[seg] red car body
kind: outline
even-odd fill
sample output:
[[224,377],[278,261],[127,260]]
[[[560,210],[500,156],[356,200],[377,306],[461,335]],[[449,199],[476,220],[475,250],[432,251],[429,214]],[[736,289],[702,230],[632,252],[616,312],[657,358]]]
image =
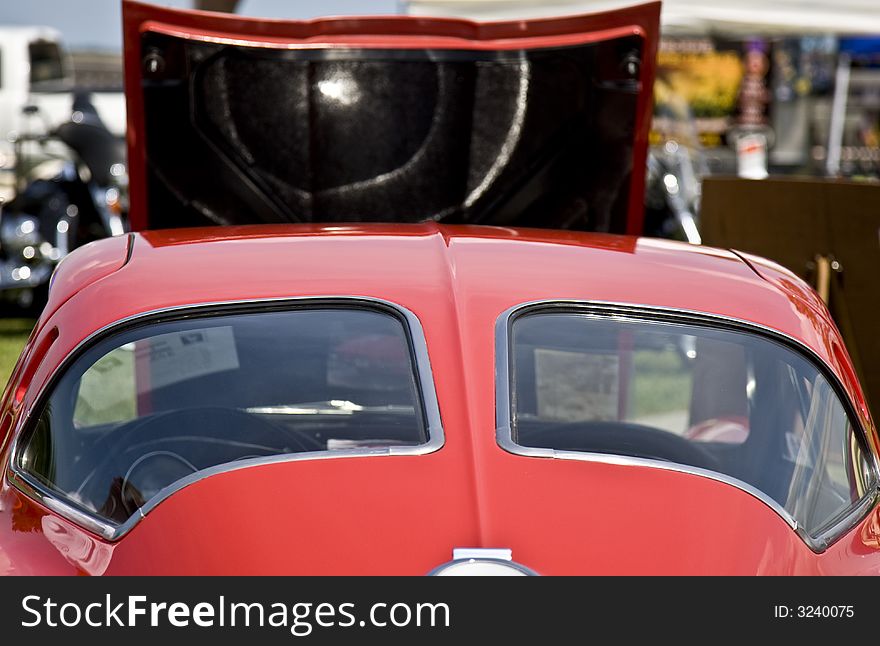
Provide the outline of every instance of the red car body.
[[[546,299],[631,303],[709,313],[764,325],[792,337],[816,352],[845,386],[877,452],[877,438],[855,375],[834,325],[815,294],[785,271],[761,260],[749,264],[733,253],[654,240],[563,232],[444,227],[427,225],[247,228],[144,233],[101,242],[71,256],[58,272],[49,305],[7,389],[4,404],[6,440],[18,433],[37,396],[70,353],[97,329],[146,311],[196,303],[309,296],[348,295],[388,300],[411,310],[423,325],[446,437],[443,448],[427,455],[317,460],[254,467],[208,477],[168,497],[120,541],[108,542],[54,512],[4,479],[0,515],[0,560],[6,573],[205,574],[214,573],[423,574],[447,560],[456,546],[512,548],[514,559],[542,574],[835,574],[880,573],[880,511],[875,507],[825,552],[817,554],[767,505],[741,490],[701,476],[643,467],[525,457],[505,452],[495,440],[495,323],[511,306]],[[574,504],[586,492],[597,492],[586,504]],[[272,271],[261,263],[270,252]]]
[[[510,549],[513,560],[540,574],[880,574],[880,515],[874,487],[833,540],[816,547],[759,495],[706,473],[616,459],[559,459],[513,453],[499,443],[499,394],[507,388],[498,342],[506,312],[532,302],[555,302],[614,308],[632,306],[766,331],[792,342],[837,385],[873,471],[880,444],[847,352],[825,306],[809,286],[773,263],[734,252],[620,235],[496,226],[335,222],[143,231],[89,245],[70,255],[57,269],[47,305],[5,391],[0,412],[0,574],[427,574],[450,559],[455,548]],[[443,444],[417,455],[371,455],[260,464],[219,472],[189,483],[159,500],[121,534],[109,531],[16,469],[16,448],[45,395],[74,354],[102,330],[147,313],[208,304],[338,298],[390,303],[411,313],[422,330],[443,430]],[[475,47],[472,34],[504,40],[516,25],[476,27],[470,23],[397,19],[276,24],[260,28],[253,22],[128,5],[129,48],[146,23],[171,20],[202,39],[227,39],[234,28],[286,47],[292,39],[340,45],[433,46]],[[139,229],[150,223],[143,141],[132,141],[132,214]],[[649,102],[642,93],[633,164],[643,166]],[[657,11],[654,5],[622,15],[628,26]],[[130,138],[142,136],[144,115],[135,108]],[[630,199],[626,229],[638,229],[636,199]],[[139,77],[138,56],[128,57],[128,78]],[[640,196],[643,178],[634,172],[631,190]],[[597,22],[619,30],[620,15]],[[365,24],[384,35],[364,35]]]

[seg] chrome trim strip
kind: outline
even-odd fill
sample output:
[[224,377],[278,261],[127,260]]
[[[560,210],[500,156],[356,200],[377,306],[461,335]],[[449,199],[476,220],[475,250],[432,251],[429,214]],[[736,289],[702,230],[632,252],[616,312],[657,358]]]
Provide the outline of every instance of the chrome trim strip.
[[8,473],[8,482],[25,495],[41,504],[66,519],[107,540],[112,540],[117,530],[116,526],[101,520],[97,517],[65,503],[55,496],[58,496],[30,479],[23,476],[17,471],[10,467]]
[[[855,412],[855,407],[836,375],[828,369],[816,352],[795,338],[772,328],[737,318],[683,309],[600,301],[561,299],[548,299],[522,303],[509,308],[496,319],[495,349],[496,409],[496,442],[506,451],[518,456],[562,459],[618,465],[647,467],[703,477],[732,486],[752,496],[769,507],[794,530],[811,550],[820,553],[860,522],[880,499],[880,466],[866,439],[867,434]],[[522,446],[515,443],[512,436],[510,385],[510,327],[514,319],[522,314],[544,311],[573,311],[596,319],[671,324],[712,325],[733,331],[755,332],[800,350],[829,381],[836,395],[844,402],[848,418],[873,469],[876,485],[837,522],[812,537],[781,504],[746,482],[715,471],[653,459],[608,454],[568,451]]]
[[880,500],[880,485],[872,490],[868,490],[864,496],[853,506],[844,512],[837,522],[832,520],[831,524],[819,530],[816,535],[810,537],[810,543],[814,551],[821,552],[825,550],[837,540],[858,525],[861,521]]
[[521,575],[530,576],[539,576],[539,574],[530,568],[510,559],[502,559],[483,557],[478,557],[460,558],[455,558],[436,567],[426,574],[429,576],[441,576],[444,571],[455,566],[479,563],[487,563],[496,564],[512,570],[518,571]]
[[[38,394],[13,439],[7,464],[7,474],[10,484],[61,516],[109,541],[118,541],[164,500],[186,487],[214,475],[263,465],[311,460],[379,456],[413,456],[431,454],[444,446],[445,439],[425,335],[420,321],[414,313],[400,305],[378,298],[355,296],[307,296],[201,303],[150,310],[114,322],[94,332],[76,345]],[[78,506],[62,497],[19,468],[17,459],[19,439],[30,427],[31,413],[41,408],[56,380],[89,348],[106,337],[151,318],[162,317],[163,321],[176,319],[192,313],[208,316],[213,315],[234,314],[236,310],[269,306],[273,308],[296,307],[317,308],[322,305],[383,310],[402,319],[415,363],[416,387],[421,398],[427,442],[419,445],[342,449],[252,458],[215,466],[196,472],[165,487],[143,505],[137,513],[121,524],[113,524],[90,510]]]

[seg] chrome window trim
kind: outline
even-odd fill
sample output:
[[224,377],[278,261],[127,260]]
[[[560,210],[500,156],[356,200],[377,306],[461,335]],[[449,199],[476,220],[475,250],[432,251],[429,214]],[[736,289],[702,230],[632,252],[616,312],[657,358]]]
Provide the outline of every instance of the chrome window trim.
[[[812,551],[820,553],[860,523],[880,500],[880,465],[867,440],[867,434],[844,387],[818,354],[800,341],[775,329],[746,320],[693,310],[612,302],[568,299],[544,299],[517,304],[504,311],[495,321],[496,441],[503,450],[518,456],[563,459],[627,466],[647,467],[703,477],[732,486],[752,496],[766,505],[791,527]],[[844,406],[849,421],[874,475],[875,486],[867,491],[859,500],[813,535],[809,534],[782,505],[750,484],[722,473],[695,467],[658,460],[621,455],[570,451],[521,446],[512,439],[510,363],[510,328],[517,317],[542,312],[572,312],[596,319],[648,323],[683,324],[756,334],[788,347],[802,356],[828,380],[835,394]]]
[[[119,540],[162,502],[185,487],[215,475],[263,465],[313,460],[378,456],[416,456],[434,453],[444,446],[445,438],[424,331],[419,318],[410,310],[398,304],[378,298],[345,295],[268,298],[210,302],[160,308],[139,313],[114,322],[90,334],[69,353],[40,390],[13,438],[7,464],[7,476],[10,483],[20,491],[71,522],[111,542]],[[421,401],[424,426],[428,441],[419,445],[345,449],[307,452],[245,459],[200,470],[165,487],[139,508],[138,512],[121,524],[116,524],[68,500],[20,468],[18,464],[20,438],[30,431],[33,412],[41,410],[57,382],[84,352],[103,340],[133,327],[140,327],[155,319],[159,322],[178,320],[192,313],[201,317],[248,312],[292,311],[298,309],[318,309],[323,306],[354,309],[366,309],[385,313],[398,319],[404,327],[415,369],[416,388]]]
[[469,565],[482,563],[491,564],[496,564],[505,568],[515,571],[524,576],[539,576],[539,574],[530,568],[510,559],[502,559],[496,558],[475,556],[466,558],[455,559],[439,565],[428,572],[426,576],[442,576],[442,573],[448,569],[462,565]]

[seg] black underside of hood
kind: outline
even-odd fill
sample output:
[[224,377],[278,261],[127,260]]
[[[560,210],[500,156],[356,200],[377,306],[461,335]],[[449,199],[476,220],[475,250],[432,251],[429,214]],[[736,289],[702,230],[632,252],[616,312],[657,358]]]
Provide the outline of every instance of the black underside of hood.
[[622,232],[626,229],[640,84],[638,74],[644,40],[632,34],[574,46],[498,51],[442,49],[388,49],[337,47],[290,49],[208,42],[146,31],[141,38],[145,179],[148,228],[271,222],[441,222],[543,227]]

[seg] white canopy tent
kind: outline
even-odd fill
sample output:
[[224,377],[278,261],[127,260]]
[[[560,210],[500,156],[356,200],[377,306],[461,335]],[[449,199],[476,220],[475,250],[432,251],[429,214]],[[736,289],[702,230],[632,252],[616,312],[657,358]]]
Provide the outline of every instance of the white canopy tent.
[[[664,0],[661,20],[664,33],[687,32],[749,34],[792,33],[880,34],[880,0]],[[585,13],[638,4],[638,0],[401,0],[403,12],[415,15],[453,16],[484,20],[499,20]]]

